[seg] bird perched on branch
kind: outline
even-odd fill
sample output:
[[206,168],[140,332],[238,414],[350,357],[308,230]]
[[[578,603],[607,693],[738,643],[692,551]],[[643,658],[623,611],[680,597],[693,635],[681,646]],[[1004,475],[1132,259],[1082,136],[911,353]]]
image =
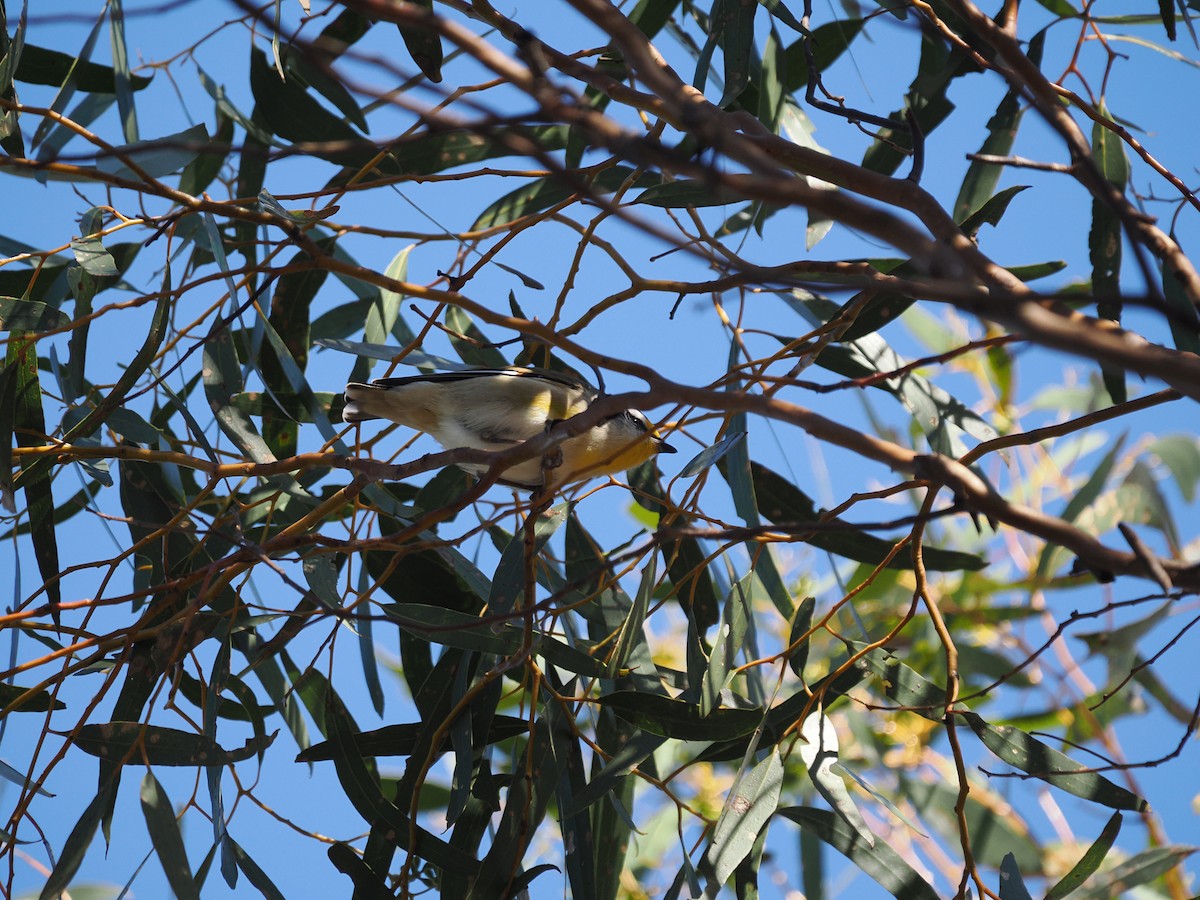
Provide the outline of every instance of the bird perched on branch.
[[[557,423],[583,412],[601,395],[593,387],[562,373],[539,369],[510,367],[470,369],[461,371],[374,380],[371,384],[350,383],[346,386],[343,419],[350,424],[372,419],[386,419],[432,435],[445,449],[470,448],[497,451],[545,433]],[[531,490],[551,488],[629,469],[659,453],[676,451],[655,433],[645,414],[631,408],[608,417],[581,434],[566,439],[550,454],[520,462],[502,472],[501,483]],[[478,474],[487,470],[484,464],[462,464],[463,469]]]

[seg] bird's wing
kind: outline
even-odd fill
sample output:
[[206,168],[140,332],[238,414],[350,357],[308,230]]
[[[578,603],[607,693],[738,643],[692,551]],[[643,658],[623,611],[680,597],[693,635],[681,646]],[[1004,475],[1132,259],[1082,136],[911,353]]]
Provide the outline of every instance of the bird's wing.
[[595,396],[594,391],[568,378],[548,378],[539,373],[524,374],[501,369],[490,377],[506,379],[503,387],[504,403],[478,403],[480,394],[474,382],[467,379],[446,387],[459,396],[450,406],[458,412],[456,419],[462,426],[490,443],[502,444],[525,440],[540,434],[555,422],[569,418],[586,409]]
[[540,380],[558,384],[569,390],[577,390],[594,397],[596,392],[592,387],[582,380],[558,371],[513,366],[515,367],[475,368],[455,371],[376,379],[371,384],[381,387],[388,388],[421,382],[445,382],[468,381],[476,378],[499,377],[508,377]]

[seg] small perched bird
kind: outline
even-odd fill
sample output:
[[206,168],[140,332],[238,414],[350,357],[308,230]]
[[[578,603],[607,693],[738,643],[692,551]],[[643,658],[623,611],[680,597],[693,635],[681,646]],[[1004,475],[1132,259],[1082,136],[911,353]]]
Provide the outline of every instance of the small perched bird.
[[[587,384],[555,371],[510,367],[470,369],[461,371],[374,380],[371,384],[350,383],[346,386],[343,419],[350,424],[377,418],[390,420],[431,435],[446,449],[465,447],[497,451],[542,434],[559,422],[582,412],[601,395]],[[646,415],[632,408],[606,418],[583,433],[561,442],[559,464],[547,467],[540,456],[517,464],[503,471],[502,483],[531,490],[550,488],[632,468],[659,453],[676,451],[655,434]],[[477,474],[487,470],[486,464],[462,464],[462,468]]]

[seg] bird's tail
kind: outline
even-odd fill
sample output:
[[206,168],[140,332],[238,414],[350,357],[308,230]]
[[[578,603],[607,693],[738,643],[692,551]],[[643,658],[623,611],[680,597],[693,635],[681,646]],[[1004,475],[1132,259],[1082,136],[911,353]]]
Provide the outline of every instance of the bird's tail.
[[355,423],[380,418],[379,414],[370,410],[376,407],[376,395],[384,393],[384,389],[372,385],[357,383],[348,383],[345,389],[345,404],[342,416],[344,421],[348,423]]

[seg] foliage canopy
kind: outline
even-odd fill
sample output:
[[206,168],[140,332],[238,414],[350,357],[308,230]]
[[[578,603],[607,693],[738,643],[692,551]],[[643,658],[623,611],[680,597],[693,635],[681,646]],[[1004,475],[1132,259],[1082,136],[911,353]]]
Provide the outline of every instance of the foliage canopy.
[[[0,0],[0,183],[12,201],[0,241],[0,526],[14,592],[2,616],[11,647],[2,685],[5,897],[30,885],[45,899],[98,880],[94,838],[156,857],[172,893],[186,899],[248,884],[264,896],[505,898],[527,891],[581,898],[759,896],[782,884],[811,898],[876,891],[902,898],[954,896],[1188,897],[1188,844],[1175,842],[1178,798],[1143,788],[1152,768],[1180,779],[1197,722],[1197,681],[1180,656],[1196,618],[1200,279],[1180,240],[1195,230],[1200,201],[1147,135],[1170,125],[1127,63],[1162,66],[1195,97],[1192,6],[1161,1],[1154,15],[1102,15],[1101,3],[942,0],[813,7],[779,0],[539,0],[509,13],[480,0],[89,3],[28,9]],[[646,410],[690,453],[550,497],[519,494],[454,467],[474,455],[396,430],[342,426],[340,384],[396,371],[517,364],[585,373],[612,397],[512,452],[551,461],[555,442],[628,406]],[[126,802],[137,778],[144,832]],[[328,860],[277,849],[285,839]]]

